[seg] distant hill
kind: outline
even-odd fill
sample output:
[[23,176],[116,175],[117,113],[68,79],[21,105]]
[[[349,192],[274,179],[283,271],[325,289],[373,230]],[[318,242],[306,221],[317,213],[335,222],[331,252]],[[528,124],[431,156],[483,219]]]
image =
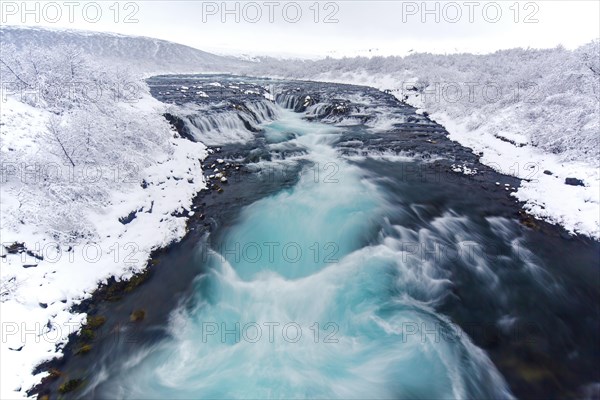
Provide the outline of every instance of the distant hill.
[[146,37],[78,30],[68,30],[48,28],[11,26],[0,27],[1,43],[12,43],[18,48],[31,45],[37,47],[47,48],[63,44],[70,44],[82,49],[84,53],[92,57],[101,63],[127,66],[133,72],[144,74],[163,73],[222,72],[229,72],[245,67],[249,62],[232,57],[219,56],[187,46],[163,40]]

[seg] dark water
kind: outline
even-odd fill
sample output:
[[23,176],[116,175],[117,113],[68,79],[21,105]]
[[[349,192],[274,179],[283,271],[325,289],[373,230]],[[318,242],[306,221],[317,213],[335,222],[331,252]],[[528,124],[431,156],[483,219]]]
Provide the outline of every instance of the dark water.
[[[105,398],[452,398],[591,398],[594,382],[599,382],[599,244],[523,216],[510,193],[519,181],[499,174],[480,164],[474,155],[445,137],[443,128],[387,95],[369,88],[342,85],[275,81],[219,76],[152,77],[149,81],[154,97],[173,104],[180,134],[209,143],[215,151],[203,164],[210,188],[197,197],[187,238],[159,256],[148,281],[117,303],[94,303],[91,312],[108,317],[87,355],[74,355],[70,348],[60,366],[63,377],[47,387],[54,392],[67,379],[83,378],[84,384],[66,397]],[[479,171],[472,177],[450,171],[453,164],[466,165]],[[143,321],[131,322],[132,310],[145,310]],[[263,97],[273,95],[277,106]]]

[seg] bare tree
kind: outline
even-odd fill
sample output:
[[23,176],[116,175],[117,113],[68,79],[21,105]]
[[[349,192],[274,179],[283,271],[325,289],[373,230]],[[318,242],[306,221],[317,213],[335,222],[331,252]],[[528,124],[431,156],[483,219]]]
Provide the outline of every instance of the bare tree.
[[25,75],[25,72],[18,56],[18,53],[14,45],[10,44],[6,44],[2,43],[2,50],[0,53],[0,71],[3,75],[8,72],[8,73],[16,78],[18,82],[19,82],[27,87],[32,87]]
[[73,167],[75,167],[75,163],[72,158],[74,150],[69,151],[66,147],[70,147],[69,144],[68,138],[65,137],[64,130],[60,125],[60,120],[58,116],[52,116],[49,120],[47,126],[50,138],[58,147],[60,149],[60,153],[66,158]]

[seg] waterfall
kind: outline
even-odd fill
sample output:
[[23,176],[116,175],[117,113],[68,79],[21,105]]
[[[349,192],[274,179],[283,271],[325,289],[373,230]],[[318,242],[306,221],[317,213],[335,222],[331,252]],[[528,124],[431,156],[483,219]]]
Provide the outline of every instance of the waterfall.
[[253,139],[256,132],[261,130],[260,124],[277,119],[277,108],[272,102],[265,99],[263,100],[241,101],[229,101],[216,107],[202,108],[195,110],[184,109],[177,112],[184,121],[187,128],[196,141],[200,141],[208,145],[215,145],[234,142],[245,142]]

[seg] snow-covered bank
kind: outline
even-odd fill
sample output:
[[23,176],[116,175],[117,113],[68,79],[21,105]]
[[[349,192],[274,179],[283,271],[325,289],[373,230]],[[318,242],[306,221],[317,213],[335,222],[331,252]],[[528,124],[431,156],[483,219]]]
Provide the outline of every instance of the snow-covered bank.
[[600,239],[600,182],[598,133],[600,129],[600,40],[572,51],[560,47],[545,50],[515,49],[484,55],[460,54],[453,55],[415,54],[405,57],[363,57],[314,61],[264,59],[252,68],[255,74],[276,74],[281,77],[372,86],[389,92],[399,99],[416,107],[447,128],[450,138],[480,154],[482,162],[503,173],[524,179],[514,196],[525,203],[525,209],[530,213],[549,222],[562,224],[568,231]]
[[[162,116],[164,105],[146,95],[138,102],[125,105],[138,119],[147,120],[146,128],[159,135],[160,149],[147,155],[154,159],[131,177],[129,168],[136,165],[136,157],[116,159],[113,165],[94,165],[72,169],[73,175],[53,176],[58,180],[46,187],[40,174],[36,183],[24,168],[36,167],[42,175],[61,165],[59,160],[34,163],[4,164],[1,202],[2,214],[2,301],[0,305],[2,317],[2,398],[22,397],[42,376],[31,376],[32,369],[41,362],[60,355],[60,349],[70,333],[78,330],[86,315],[69,312],[72,306],[88,296],[109,277],[128,278],[145,267],[151,251],[184,237],[186,218],[181,217],[190,207],[193,196],[205,186],[200,163],[206,154],[205,146],[177,136]],[[26,105],[9,97],[2,107],[2,152],[30,153],[35,146],[47,146],[39,140],[44,134],[44,121],[52,117],[51,113]],[[76,212],[78,227],[85,228],[86,236],[66,239],[65,232],[56,230],[71,212]],[[61,189],[64,202],[45,200],[55,188]],[[89,201],[87,195],[99,196],[101,203]],[[123,174],[122,166],[127,166],[127,174]],[[22,199],[26,193],[28,198],[25,204]],[[91,194],[84,191],[96,188]],[[136,134],[147,134],[144,129]],[[13,243],[24,243],[21,248]]]
[[1,225],[1,253],[0,264],[2,341],[0,345],[2,377],[0,398],[21,398],[42,378],[42,374],[31,376],[38,363],[60,356],[68,335],[79,330],[86,316],[71,311],[72,306],[89,297],[99,284],[114,276],[118,279],[126,279],[145,268],[151,252],[183,237],[193,197],[206,186],[200,162],[207,154],[205,146],[179,136],[163,115],[168,107],[153,98],[144,83],[120,71],[94,64],[73,46],[60,46],[50,49],[30,49],[25,53],[3,43],[2,76],[12,80],[12,86],[3,85],[0,132],[2,162],[0,191]]
[[[532,146],[518,146],[494,136],[482,129],[469,130],[464,124],[457,123],[447,115],[435,113],[431,117],[447,128],[450,138],[482,155],[480,161],[484,164],[491,166],[500,172],[515,176],[522,179],[521,187],[511,195],[525,203],[524,208],[528,213],[546,221],[560,225],[570,232],[587,235],[600,241],[600,183],[599,170],[589,163],[572,161],[562,161],[558,155],[546,153]],[[583,181],[585,186],[565,184],[568,178],[574,178]]]
[[[516,127],[529,123],[519,116],[514,107],[508,106],[494,112],[474,126],[473,120],[482,114],[476,110],[461,116],[455,111],[451,117],[444,106],[449,106],[445,101],[429,102],[423,100],[423,91],[418,92],[406,89],[415,79],[404,81],[397,81],[390,75],[372,75],[347,73],[336,77],[328,73],[317,76],[316,80],[323,81],[369,85],[383,90],[389,90],[400,99],[418,108],[422,112],[427,112],[432,119],[446,127],[450,138],[469,148],[481,156],[481,162],[504,174],[515,176],[522,179],[522,184],[518,191],[512,194],[518,200],[524,202],[527,212],[548,222],[559,224],[572,233],[581,234],[600,240],[600,170],[586,154],[581,155],[582,161],[577,161],[572,154],[577,151],[577,147],[570,149],[567,157],[563,154],[556,154],[532,144],[529,136],[522,134],[523,130]],[[600,116],[597,109],[590,119],[590,123],[598,125]],[[574,178],[583,182],[583,186],[567,184],[567,178]],[[574,112],[575,105],[569,109],[563,109],[563,113]],[[594,146],[593,142],[587,150],[593,152]],[[555,121],[554,129],[560,129]]]

